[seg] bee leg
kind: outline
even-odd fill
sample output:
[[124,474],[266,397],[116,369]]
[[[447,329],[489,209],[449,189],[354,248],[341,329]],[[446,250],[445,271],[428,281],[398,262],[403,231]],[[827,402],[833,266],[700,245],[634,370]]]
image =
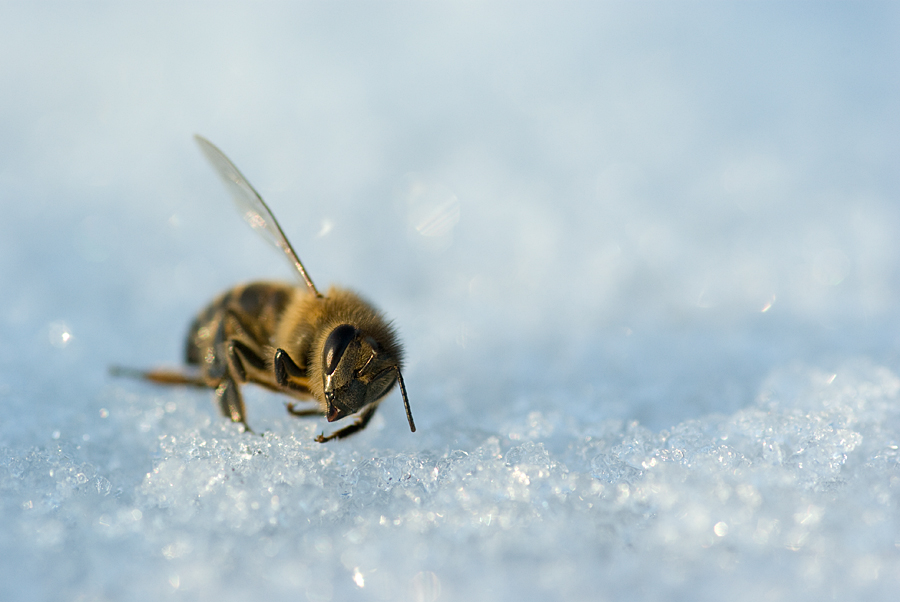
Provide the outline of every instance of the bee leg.
[[248,380],[245,362],[251,367],[258,371],[264,371],[266,368],[266,363],[252,348],[242,341],[238,339],[231,339],[228,343],[227,348],[228,360],[233,373],[239,382],[247,382]]
[[245,419],[245,410],[243,400],[238,384],[229,375],[220,383],[216,390],[216,398],[219,403],[220,409],[223,415],[230,418],[234,422],[238,422],[242,423],[246,430],[252,432]]
[[279,348],[276,352],[274,358],[274,367],[276,379],[279,386],[303,393],[309,394],[310,390],[306,383],[307,379],[306,371],[298,366],[292,359],[287,352]]
[[327,436],[323,433],[316,437],[315,441],[322,443],[337,438],[344,438],[357,432],[365,428],[373,416],[379,403],[375,402],[366,407],[353,423]]
[[110,368],[110,375],[118,377],[126,377],[145,380],[161,384],[182,385],[188,385],[204,388],[208,388],[212,385],[199,375],[187,374],[174,370],[159,369],[146,371],[135,369],[116,366]]
[[317,407],[304,409],[296,409],[296,404],[293,402],[286,403],[286,408],[289,414],[293,416],[301,417],[312,416],[320,416],[324,414],[321,409]]

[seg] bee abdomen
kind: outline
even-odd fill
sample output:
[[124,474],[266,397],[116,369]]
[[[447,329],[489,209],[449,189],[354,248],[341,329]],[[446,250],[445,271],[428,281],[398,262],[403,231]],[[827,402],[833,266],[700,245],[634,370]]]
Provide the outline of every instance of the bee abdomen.
[[190,365],[196,365],[200,363],[200,350],[197,344],[197,333],[201,326],[201,321],[198,316],[192,323],[186,340],[185,351],[185,355],[186,363]]
[[[234,288],[234,302],[243,314],[253,316],[257,318],[266,325],[273,325],[280,317],[290,299],[293,288],[288,285],[262,282],[248,285],[240,290]],[[273,331],[274,327],[266,330]]]
[[215,299],[201,312],[193,322],[188,332],[185,349],[185,357],[188,364],[210,363],[209,353],[216,355],[215,336],[220,329],[223,317],[229,313],[233,316],[240,316],[240,323],[252,328],[244,333],[259,344],[267,344],[292,296],[293,287],[287,284],[259,282],[233,288]]
[[210,334],[222,312],[222,309],[231,293],[229,292],[210,303],[194,320],[189,329],[185,347],[185,353],[186,363],[190,365],[200,364],[210,339]]

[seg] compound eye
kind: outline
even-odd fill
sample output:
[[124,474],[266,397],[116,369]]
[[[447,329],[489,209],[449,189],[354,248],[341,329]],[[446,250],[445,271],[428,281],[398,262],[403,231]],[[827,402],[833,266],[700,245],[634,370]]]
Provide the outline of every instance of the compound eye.
[[332,375],[336,369],[346,349],[351,342],[356,339],[359,333],[358,329],[346,323],[335,328],[329,335],[325,342],[323,360],[326,375]]

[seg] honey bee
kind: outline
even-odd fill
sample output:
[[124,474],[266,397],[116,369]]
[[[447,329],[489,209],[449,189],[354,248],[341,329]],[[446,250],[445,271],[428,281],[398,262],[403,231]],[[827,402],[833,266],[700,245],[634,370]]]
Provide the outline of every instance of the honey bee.
[[196,141],[228,189],[247,224],[284,253],[304,283],[298,286],[286,283],[258,282],[234,287],[214,299],[194,320],[187,335],[185,355],[188,371],[160,369],[146,371],[113,368],[114,374],[131,376],[158,383],[196,386],[213,389],[221,412],[250,431],[240,387],[249,382],[318,405],[299,408],[295,402],[286,403],[288,412],[295,416],[324,415],[330,423],[354,414],[355,421],[327,436],[320,434],[315,441],[322,442],[348,436],[366,427],[381,401],[398,383],[411,432],[416,431],[401,372],[403,353],[397,334],[381,312],[350,290],[332,286],[324,296],[318,291],[266,203],[235,166],[216,146],[197,134]]

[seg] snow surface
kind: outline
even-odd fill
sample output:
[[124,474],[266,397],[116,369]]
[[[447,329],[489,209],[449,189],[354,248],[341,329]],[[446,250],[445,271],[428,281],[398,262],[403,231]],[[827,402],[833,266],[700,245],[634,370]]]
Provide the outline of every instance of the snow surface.
[[[392,4],[330,3],[136,4],[0,3],[0,358],[0,583],[8,600],[748,600],[895,599],[900,583],[900,176],[900,15],[896,4],[736,3]],[[409,433],[398,393],[387,399],[365,432],[320,446],[312,440],[328,423],[288,417],[279,396],[246,387],[249,421],[259,435],[246,434],[217,415],[210,393],[111,379],[108,366],[178,365],[189,320],[216,293],[242,280],[292,277],[286,263],[242,223],[190,137],[196,131],[221,146],[267,199],[319,287],[342,282],[362,291],[394,318],[408,350],[405,377],[419,432]]]

